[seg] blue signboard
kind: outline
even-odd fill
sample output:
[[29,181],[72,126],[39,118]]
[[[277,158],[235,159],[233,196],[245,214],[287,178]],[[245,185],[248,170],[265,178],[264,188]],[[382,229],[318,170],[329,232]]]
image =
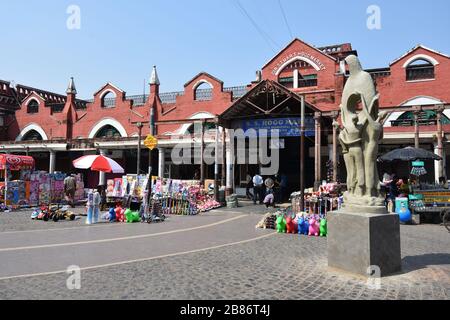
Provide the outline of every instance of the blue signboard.
[[[279,137],[300,137],[300,117],[296,118],[283,118],[261,119],[254,119],[238,121],[234,127],[234,129],[242,129],[245,133],[246,136],[254,136],[255,130],[259,136],[265,136],[270,135],[270,131],[275,130],[279,130]],[[305,134],[307,137],[311,137],[315,136],[315,120],[311,117],[305,117]]]

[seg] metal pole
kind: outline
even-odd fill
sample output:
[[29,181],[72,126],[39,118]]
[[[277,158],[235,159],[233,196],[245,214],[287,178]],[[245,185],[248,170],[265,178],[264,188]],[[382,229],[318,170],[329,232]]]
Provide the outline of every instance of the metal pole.
[[137,125],[139,132],[138,140],[137,157],[137,175],[141,174],[140,173],[140,169],[141,165],[140,160],[141,162],[141,151],[142,133],[142,129],[143,125],[142,123],[138,123]]
[[419,110],[415,110],[417,111],[414,111],[414,115],[415,129],[415,148],[420,148],[420,144],[419,127]]
[[225,127],[222,127],[222,180],[221,182],[222,186],[226,186],[226,171],[227,173],[226,164],[226,134]]
[[301,137],[300,145],[301,143],[300,150],[300,209],[303,213],[305,210],[304,204],[304,200],[305,192],[304,194],[305,186],[304,168],[305,150],[305,146],[304,148],[305,140],[305,100],[304,96],[301,96],[301,123],[300,127]]
[[219,201],[219,153],[219,125],[217,121],[216,122],[215,144],[215,174],[214,179],[215,177],[214,187],[215,197],[216,201]]

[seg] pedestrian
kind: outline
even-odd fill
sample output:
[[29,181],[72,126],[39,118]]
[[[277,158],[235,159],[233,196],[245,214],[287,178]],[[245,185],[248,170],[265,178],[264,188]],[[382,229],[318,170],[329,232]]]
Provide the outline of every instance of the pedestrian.
[[249,200],[253,199],[254,195],[249,191],[254,188],[252,177],[249,172],[248,174],[247,172],[246,181],[246,196]]
[[71,174],[64,179],[64,188],[65,198],[69,205],[73,208],[75,208],[75,203],[74,203],[76,188],[76,180],[73,174]]
[[89,225],[98,223],[100,211],[101,198],[101,194],[102,186],[97,186],[99,187],[95,190],[90,190],[88,194],[87,207],[87,217],[86,224]]
[[264,203],[266,206],[266,208],[269,208],[271,206],[275,207],[275,203],[274,190],[273,188],[269,188],[268,186],[266,193],[264,201]]
[[395,211],[395,201],[399,194],[398,185],[398,180],[393,177],[393,180],[387,185],[386,202],[387,208],[389,213],[394,213]]
[[262,205],[263,203],[265,191],[264,188],[264,181],[262,177],[258,174],[256,174],[253,178],[252,183],[253,181],[254,190],[253,201],[256,206],[256,204],[259,199],[259,203]]

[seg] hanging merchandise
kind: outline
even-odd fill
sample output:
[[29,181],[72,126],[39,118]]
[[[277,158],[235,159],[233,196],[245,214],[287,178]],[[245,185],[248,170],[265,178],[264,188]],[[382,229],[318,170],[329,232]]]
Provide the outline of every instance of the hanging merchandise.
[[426,169],[424,167],[425,165],[423,161],[416,161],[412,163],[413,169],[412,167],[411,175],[417,176],[418,177],[426,175],[427,173]]

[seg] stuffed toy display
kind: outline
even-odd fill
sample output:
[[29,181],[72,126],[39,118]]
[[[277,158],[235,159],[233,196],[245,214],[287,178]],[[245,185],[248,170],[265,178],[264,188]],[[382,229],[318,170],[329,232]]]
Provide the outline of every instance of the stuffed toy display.
[[285,215],[279,215],[276,221],[276,228],[278,233],[286,233],[286,220],[284,216]]
[[127,223],[131,223],[140,222],[141,220],[141,218],[139,214],[139,211],[132,211],[131,209],[127,209],[125,212],[126,221]]
[[327,235],[327,220],[324,218],[323,217],[320,221],[320,236],[322,237],[326,237]]
[[286,220],[287,233],[296,234],[298,233],[298,225],[292,217],[288,217]]
[[316,219],[315,217],[312,217],[309,222],[309,231],[308,235],[311,236],[319,236],[320,232],[320,227],[319,223]]

